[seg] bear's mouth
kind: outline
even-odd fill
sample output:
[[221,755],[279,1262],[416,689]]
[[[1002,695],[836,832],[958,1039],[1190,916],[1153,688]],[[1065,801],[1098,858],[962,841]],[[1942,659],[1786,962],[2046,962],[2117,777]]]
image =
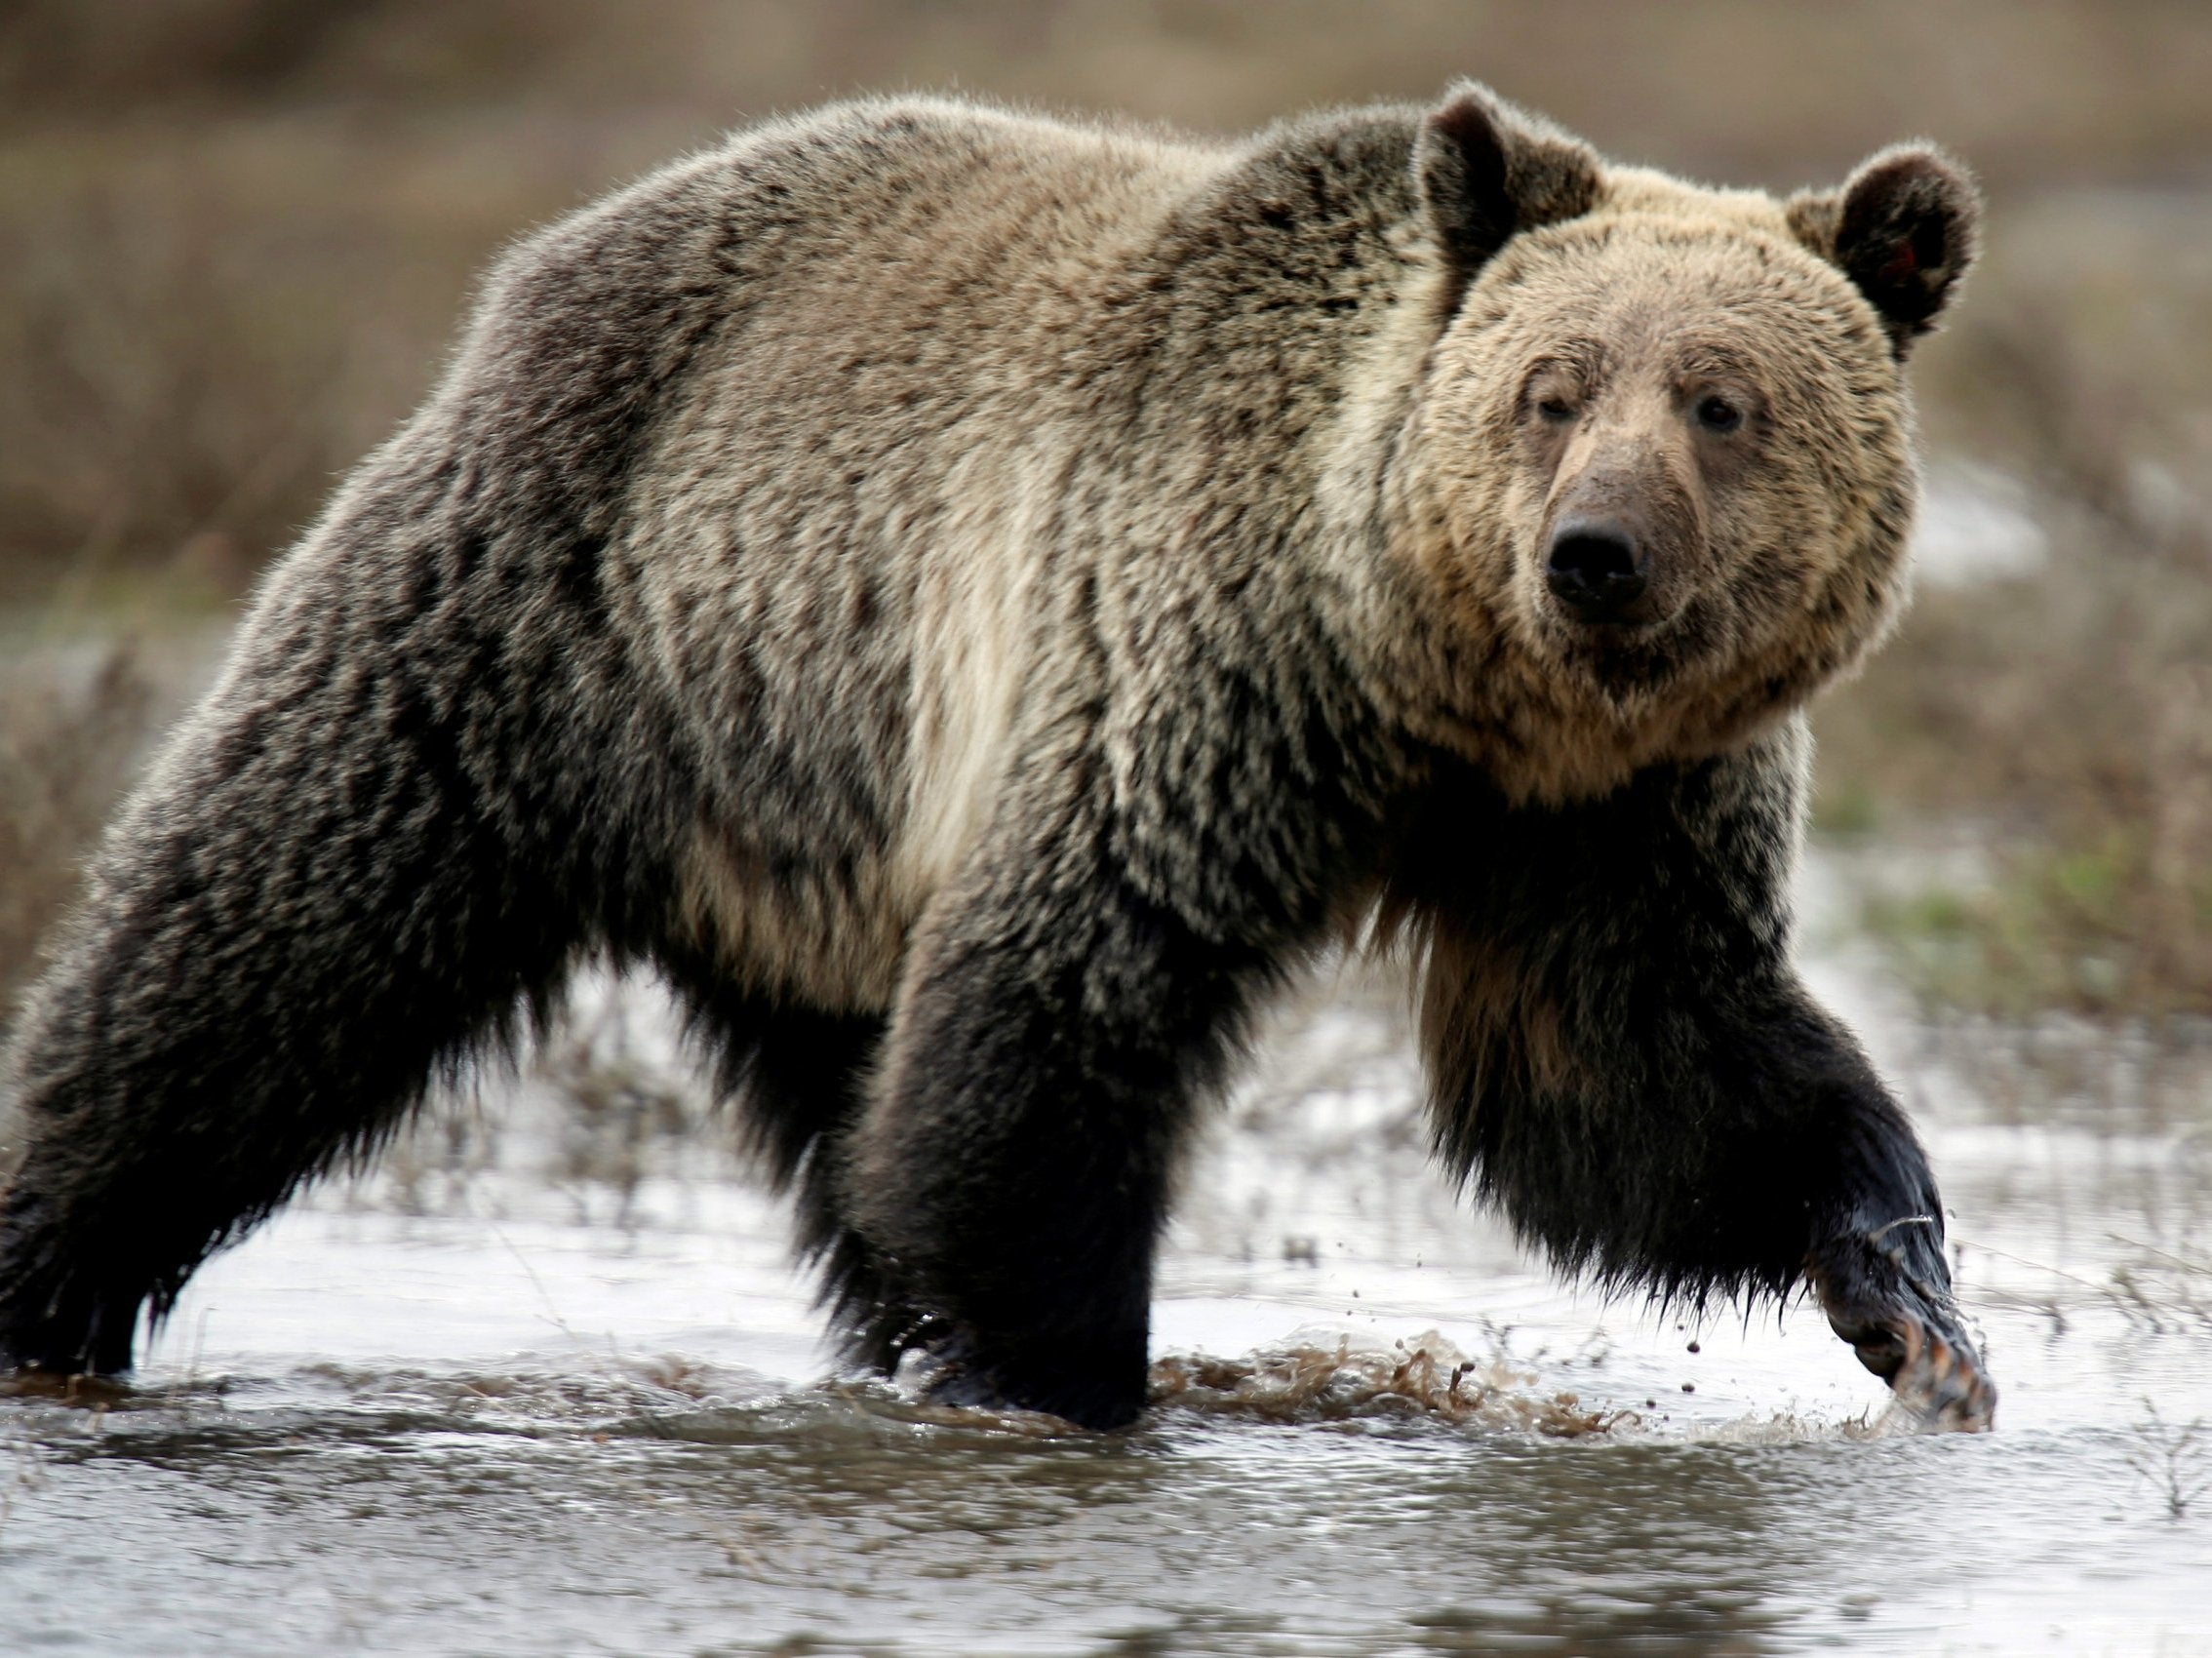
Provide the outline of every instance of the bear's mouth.
[[1641,622],[1586,622],[1560,612],[1548,617],[1545,631],[1560,658],[1613,696],[1648,692],[1682,679],[1698,666],[1711,660],[1722,644],[1716,618],[1705,608],[1693,603],[1659,618]]
[[1670,641],[1679,617],[1672,613],[1649,619],[1589,619],[1562,605],[1547,605],[1541,629],[1555,649],[1573,661],[1596,665],[1618,663],[1630,671],[1671,654]]
[[1662,623],[1635,625],[1611,624],[1576,627],[1563,642],[1564,653],[1570,661],[1612,691],[1648,690],[1677,676],[1682,664],[1670,637],[1673,630]]

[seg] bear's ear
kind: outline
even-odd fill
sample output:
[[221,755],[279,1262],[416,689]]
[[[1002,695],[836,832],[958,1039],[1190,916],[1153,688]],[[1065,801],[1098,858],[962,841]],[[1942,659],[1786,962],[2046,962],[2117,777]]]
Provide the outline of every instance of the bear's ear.
[[1806,247],[1839,266],[1874,306],[1887,328],[1895,354],[1902,359],[1913,340],[1929,332],[1975,257],[1982,199],[1967,170],[1937,148],[1918,144],[1883,150],[1862,165],[1840,191],[1797,195],[1786,207],[1791,229]]
[[1416,187],[1440,244],[1462,287],[1516,232],[1579,217],[1595,205],[1600,186],[1600,161],[1587,145],[1510,104],[1476,83],[1463,82],[1426,118],[1416,142],[1413,161]]

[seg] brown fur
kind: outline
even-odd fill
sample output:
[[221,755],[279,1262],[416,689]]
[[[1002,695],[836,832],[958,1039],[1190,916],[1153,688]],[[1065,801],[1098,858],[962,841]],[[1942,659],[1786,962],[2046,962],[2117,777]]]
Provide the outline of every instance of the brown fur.
[[[1404,646],[1432,704],[1406,713],[1441,744],[1475,760],[1513,797],[1559,801],[1603,793],[1655,760],[1701,757],[1738,747],[1862,659],[1894,620],[1905,593],[1905,538],[1916,487],[1898,366],[1882,328],[1835,268],[1792,237],[1783,206],[1766,197],[1698,190],[1645,172],[1616,174],[1587,217],[1521,236],[1482,272],[1437,349],[1431,388],[1411,413],[1396,508],[1404,553],[1437,600]],[[1666,609],[1634,639],[1597,641],[1561,613],[1542,586],[1543,550],[1564,505],[1633,498],[1654,532],[1654,586]],[[1727,388],[1754,412],[1730,442],[1701,442],[1682,420],[1683,404],[1712,386]],[[1543,388],[1571,393],[1579,413],[1570,433],[1547,430],[1527,405]]]
[[[878,1363],[928,1346],[949,1392],[1118,1422],[1140,1401],[1151,1255],[1192,1113],[1232,1065],[1256,1001],[1376,893],[1427,939],[1424,1019],[1446,1146],[1569,1264],[1698,1290],[1791,1283],[1803,1248],[1921,1192],[1909,1134],[1789,973],[1784,883],[1799,799],[1794,711],[1869,650],[1896,612],[1914,484],[1899,361],[1971,257],[1972,186],[1932,151],[1885,152],[1835,196],[1787,203],[1607,166],[1581,142],[1469,87],[1433,109],[1343,110],[1219,145],[928,99],[860,102],[743,133],[525,241],[495,270],[445,383],[271,575],[217,684],[117,820],[7,1062],[20,1149],[0,1215],[0,1355],[113,1368],[200,1260],[318,1172],[388,1132],[441,1067],[514,1037],[587,955],[655,966],[675,986],[802,1215],[856,1353]],[[1650,566],[1638,608],[1597,622],[1558,597],[1554,533],[1592,512],[1631,528]],[[1759,1147],[1796,1169],[1800,1208],[1778,1220],[1730,1188]],[[1654,984],[1653,965],[1703,942],[1696,971]],[[1722,393],[1746,417],[1723,433],[1701,411]]]

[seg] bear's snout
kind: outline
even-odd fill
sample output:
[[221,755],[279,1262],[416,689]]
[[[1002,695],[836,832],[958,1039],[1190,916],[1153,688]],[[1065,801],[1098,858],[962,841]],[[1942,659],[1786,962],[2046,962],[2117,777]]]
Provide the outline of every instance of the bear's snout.
[[1550,592],[1586,623],[1617,623],[1643,619],[1636,612],[1648,587],[1648,556],[1632,531],[1618,520],[1578,516],[1560,524],[1551,540],[1545,575]]

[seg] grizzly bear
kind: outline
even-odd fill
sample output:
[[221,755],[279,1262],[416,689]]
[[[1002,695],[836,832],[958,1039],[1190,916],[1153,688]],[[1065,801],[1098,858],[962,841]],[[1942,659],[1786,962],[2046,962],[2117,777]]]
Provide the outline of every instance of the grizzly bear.
[[0,1362],[61,1371],[126,1369],[139,1314],[161,1319],[197,1264],[316,1176],[387,1137],[436,1079],[543,1024],[579,961],[651,966],[671,985],[772,1177],[787,1184],[851,1359],[884,1367],[918,1350],[934,1396],[1116,1427],[1144,1405],[1152,1262],[1178,1156],[1272,989],[1332,942],[1397,949],[1413,967],[1440,1156],[1564,1270],[1682,1301],[1810,1288],[1864,1361],[1933,1423],[1985,1426],[1995,1399],[1951,1302],[1941,1207],[1922,1152],[1888,1090],[1793,968],[1787,888],[1805,801],[1805,700],[1859,661],[1898,612],[1916,488],[1901,365],[1972,258],[1978,197],[1958,167],[1925,146],[1876,154],[1838,191],[1778,200],[1610,165],[1556,129],[1466,85],[1437,107],[1340,111],[1219,145],[939,100],[862,101],[751,130],[534,235],[497,265],[443,383],[266,579],[218,680],[117,815],[14,1040],[12,1179],[0,1207]]

